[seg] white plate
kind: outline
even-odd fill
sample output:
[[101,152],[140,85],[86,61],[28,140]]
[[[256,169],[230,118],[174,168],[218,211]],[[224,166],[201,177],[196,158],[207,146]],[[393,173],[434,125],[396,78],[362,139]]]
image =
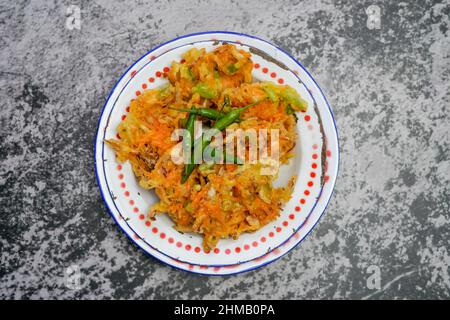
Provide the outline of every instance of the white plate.
[[[224,275],[248,271],[272,262],[292,249],[310,232],[320,218],[331,197],[337,174],[339,159],[338,136],[331,109],[320,88],[302,65],[279,48],[263,40],[248,35],[219,31],[188,35],[170,41],[150,51],[133,64],[117,82],[109,96],[101,114],[95,145],[96,173],[102,196],[112,216],[123,231],[143,250],[154,257],[176,268],[203,274]],[[181,60],[181,54],[193,47],[211,50],[225,41],[252,53],[254,65],[253,76],[258,80],[290,85],[297,90],[309,105],[307,113],[298,113],[297,129],[299,137],[296,147],[296,156],[289,165],[283,167],[278,182],[286,181],[293,173],[298,176],[292,198],[284,207],[279,218],[256,232],[243,234],[236,240],[220,240],[216,249],[209,253],[203,252],[201,235],[187,233],[182,234],[173,229],[173,223],[167,215],[158,215],[155,221],[147,221],[145,215],[151,205],[158,200],[155,194],[139,186],[128,163],[120,164],[116,162],[114,153],[103,141],[117,136],[116,126],[126,117],[130,101],[146,89],[157,88],[168,81],[162,75],[167,72],[172,60]]]

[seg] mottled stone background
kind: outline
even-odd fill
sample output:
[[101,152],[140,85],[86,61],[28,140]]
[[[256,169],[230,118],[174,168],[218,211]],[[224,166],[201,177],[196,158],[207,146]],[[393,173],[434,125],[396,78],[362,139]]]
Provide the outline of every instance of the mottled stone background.
[[[283,299],[306,298],[450,298],[449,135],[450,66],[449,1],[263,1],[105,1],[12,1],[0,0],[0,202],[0,298],[46,298],[57,299],[80,298],[178,298],[182,299],[271,298]],[[299,59],[312,73],[327,95],[334,110],[340,135],[341,160],[339,176],[333,198],[321,222],[301,245],[277,262],[258,270],[231,277],[205,277],[175,270],[147,256],[122,234],[109,216],[100,196],[94,173],[93,142],[100,111],[116,80],[130,64],[154,46],[180,35],[207,30],[231,30],[261,37],[277,44]],[[66,9],[71,4],[81,7],[81,29],[66,29]],[[368,29],[366,9],[374,3],[381,9],[381,29]],[[66,272],[69,265],[81,278],[79,290],[67,285]],[[379,267],[381,280],[380,290],[367,285],[368,278]]]

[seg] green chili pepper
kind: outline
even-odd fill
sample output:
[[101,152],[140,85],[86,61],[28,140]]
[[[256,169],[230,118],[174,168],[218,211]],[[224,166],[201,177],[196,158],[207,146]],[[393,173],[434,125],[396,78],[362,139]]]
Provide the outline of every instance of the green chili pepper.
[[229,112],[223,117],[218,120],[214,125],[213,128],[217,129],[220,131],[224,130],[227,127],[233,123],[239,120],[239,118],[242,112],[251,107],[261,102],[262,101],[258,101],[254,103],[253,103],[241,108],[235,109]]
[[201,97],[209,99],[215,98],[217,93],[215,89],[210,88],[210,87],[203,83],[199,83],[194,87],[192,88],[192,92],[194,93],[198,93]]
[[[211,128],[216,129],[219,131],[222,131],[230,125],[235,122],[238,121],[240,116],[242,112],[251,107],[259,103],[261,101],[256,101],[258,102],[253,103],[241,108],[237,109],[235,109],[229,112],[224,116],[215,122],[214,126]],[[203,139],[202,142],[202,151],[211,143],[211,139]]]
[[178,109],[169,107],[170,109],[182,112],[188,112],[191,114],[195,113],[194,114],[207,118],[214,120],[217,120],[225,116],[225,113],[219,111],[215,109],[206,108],[192,109]]
[[181,181],[182,184],[186,182],[190,175],[193,171],[195,167],[195,165],[193,159],[191,159],[191,163],[190,163],[186,165],[185,166]]
[[[241,108],[232,110],[223,117],[221,119],[217,120],[212,129],[216,129],[220,131],[224,130],[227,127],[238,120],[239,120],[240,114],[247,109],[261,102],[262,101],[258,101]],[[195,165],[192,160],[191,163],[185,166],[185,170],[182,179],[183,184],[189,177],[192,172],[195,168]],[[194,144],[194,149],[196,144],[201,143],[201,147],[202,155],[206,147],[211,143],[211,139],[204,139],[201,136],[201,140],[197,140]]]
[[190,113],[190,114],[186,123],[186,125],[185,129],[189,132],[190,136],[190,140],[188,141],[189,145],[189,146],[187,147],[192,148],[194,141],[194,128],[196,117],[195,108],[190,109],[194,111],[195,112]]
[[[194,129],[195,125],[196,115],[195,113],[191,113],[189,116],[188,120],[187,120],[185,129],[189,132],[189,139],[183,140],[183,149],[186,153],[187,150],[192,150],[194,142]],[[184,175],[190,170],[186,165],[184,168]],[[191,154],[191,164],[193,161],[193,154]],[[193,110],[195,110],[194,107]],[[183,179],[182,182],[183,184]]]

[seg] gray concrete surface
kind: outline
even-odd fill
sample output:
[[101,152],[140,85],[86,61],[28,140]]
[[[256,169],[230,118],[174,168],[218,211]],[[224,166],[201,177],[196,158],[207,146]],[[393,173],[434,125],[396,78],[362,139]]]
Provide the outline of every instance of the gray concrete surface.
[[[360,298],[421,299],[450,297],[449,195],[449,118],[450,78],[449,1],[223,1],[18,1],[0,0],[0,7],[0,254],[0,298],[100,299],[105,298],[247,299]],[[232,277],[205,277],[174,270],[145,255],[121,233],[108,214],[100,196],[94,173],[93,141],[101,109],[109,92],[120,75],[131,63],[154,46],[183,34],[217,29],[243,32],[272,41],[299,59],[311,72],[326,93],[335,112],[341,143],[341,166],[334,196],[323,219],[302,245],[277,262],[258,270]],[[67,29],[67,8],[72,3],[81,9],[81,29]],[[366,8],[377,4],[381,13],[380,28],[368,28]]]

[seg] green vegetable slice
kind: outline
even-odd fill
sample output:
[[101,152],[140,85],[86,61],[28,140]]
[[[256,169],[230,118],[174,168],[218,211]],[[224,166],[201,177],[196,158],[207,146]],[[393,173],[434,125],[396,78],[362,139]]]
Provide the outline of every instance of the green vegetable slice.
[[192,88],[192,92],[194,93],[198,93],[201,97],[209,99],[215,98],[217,94],[215,89],[211,88],[207,85],[203,83],[199,83],[194,87]]

